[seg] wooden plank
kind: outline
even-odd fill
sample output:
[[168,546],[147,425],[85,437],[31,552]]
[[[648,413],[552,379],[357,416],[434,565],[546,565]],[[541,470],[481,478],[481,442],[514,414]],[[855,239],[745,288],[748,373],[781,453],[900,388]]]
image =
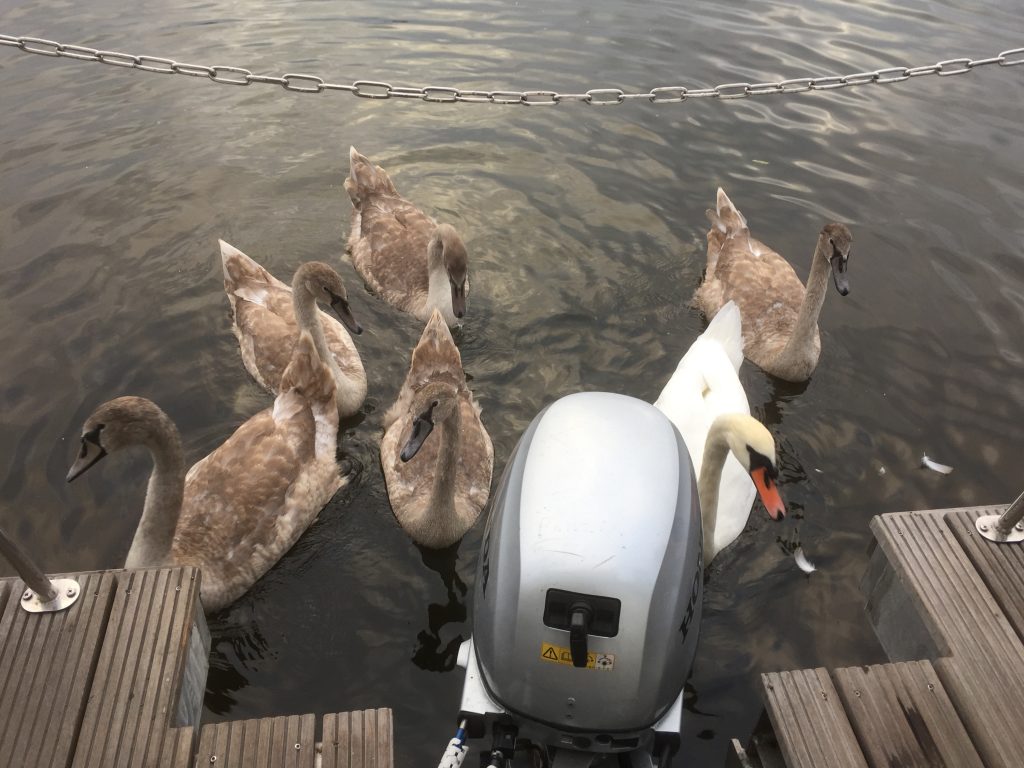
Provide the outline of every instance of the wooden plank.
[[172,727],[179,700],[183,674],[188,658],[193,615],[199,596],[199,572],[195,567],[160,568],[118,572],[118,586],[114,600],[74,763],[74,768],[108,768],[112,766],[159,766],[165,733]]
[[941,656],[959,655],[963,653],[984,655],[990,659],[994,669],[1021,668],[1024,663],[1024,647],[944,519],[949,509],[936,511],[893,513],[874,518],[871,526],[892,567],[914,597],[921,617],[936,641]]
[[20,579],[8,581],[4,591],[6,598],[0,621],[0,756],[21,768],[65,768],[70,765],[87,704],[90,682],[100,655],[106,622],[115,589],[115,579],[110,573],[90,573],[69,576],[78,580],[82,593],[78,601],[68,609],[55,613],[31,614],[20,609],[20,597],[26,587]]
[[1014,544],[1002,544],[990,541],[978,533],[975,527],[975,520],[983,515],[1001,514],[1006,510],[1004,506],[949,511],[945,516],[945,521],[966,553],[991,594],[1014,629],[1019,640],[1024,640],[1024,543]]
[[[1000,559],[1011,555],[987,550],[965,530],[980,508],[963,508],[887,515],[872,520],[872,528],[891,565],[915,601],[917,609],[943,655],[953,657],[939,659],[933,664],[955,709],[987,766],[1019,766],[1020,750],[1012,715],[1024,710],[1024,644],[988,585],[996,579],[992,570],[985,577],[975,569],[975,561],[995,570],[1004,566]],[[1003,603],[1010,599],[1012,586],[1003,588]]]
[[311,714],[234,721],[204,726],[201,731],[196,759],[196,765],[203,766],[216,764],[217,768],[314,768],[316,759],[315,738],[315,716]]
[[1024,708],[1024,671],[1019,667],[996,669],[984,658],[963,654],[957,657],[940,659],[935,663],[935,667],[960,717],[988,768],[1019,768],[1021,764],[1020,715]]
[[185,727],[170,730],[166,732],[162,741],[162,747],[156,764],[161,768],[189,768],[193,767],[192,758],[192,744],[194,732],[193,727]]
[[393,768],[394,763],[393,748],[393,713],[388,707],[360,711],[326,714],[323,718],[322,757],[322,768]]
[[853,728],[871,768],[886,768],[897,765],[903,768],[984,768],[979,756],[930,662],[920,661],[834,670],[832,676]]
[[767,710],[788,768],[867,768],[867,764],[858,744],[834,686],[825,669],[818,669],[762,674],[762,680]]

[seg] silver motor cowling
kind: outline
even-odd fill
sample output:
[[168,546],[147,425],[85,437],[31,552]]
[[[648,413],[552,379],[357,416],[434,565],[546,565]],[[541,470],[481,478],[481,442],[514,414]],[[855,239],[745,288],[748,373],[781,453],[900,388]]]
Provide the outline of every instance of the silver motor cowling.
[[536,744],[592,752],[651,750],[655,734],[679,734],[683,687],[696,650],[702,593],[700,510],[692,466],[685,444],[671,422],[651,404],[611,393],[580,393],[561,398],[539,414],[522,436],[495,491],[480,555],[474,594],[473,638],[463,646],[460,663],[468,669],[461,714],[478,733],[487,721],[509,723]]

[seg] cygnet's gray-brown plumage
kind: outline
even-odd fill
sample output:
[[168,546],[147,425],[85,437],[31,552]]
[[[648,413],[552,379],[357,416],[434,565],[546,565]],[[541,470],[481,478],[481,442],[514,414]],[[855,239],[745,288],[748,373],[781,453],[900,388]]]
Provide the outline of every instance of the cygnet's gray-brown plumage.
[[439,549],[456,543],[475,523],[488,499],[493,466],[493,446],[480,417],[480,410],[467,386],[459,352],[440,313],[435,308],[412,355],[411,366],[396,401],[383,416],[385,431],[381,445],[381,458],[389,498],[397,519],[413,540],[423,546]]
[[[337,387],[336,397],[339,416],[344,418],[355,414],[363,404],[367,391],[367,379],[360,356],[349,333],[361,334],[362,328],[352,315],[343,281],[333,268],[321,262],[308,262],[298,266],[290,288],[252,259],[221,239],[220,244],[225,290],[232,308],[234,333],[239,342],[243,362],[247,370],[259,384],[273,394],[278,394],[281,377],[292,356],[292,351],[300,330],[309,331],[320,358],[331,368]],[[328,304],[337,312],[344,325],[317,307],[318,300]]]
[[439,224],[399,194],[386,172],[373,164],[353,147],[350,151],[350,173],[344,184],[353,204],[352,220],[347,248],[356,269],[372,291],[389,303],[426,322],[434,309],[439,310],[448,326],[457,326],[465,313],[469,287],[467,251],[457,231],[449,224]]
[[712,227],[708,231],[707,266],[704,281],[695,294],[693,303],[711,319],[731,299],[741,310],[745,356],[772,376],[791,381],[803,381],[810,377],[818,362],[821,346],[817,322],[826,293],[830,266],[838,293],[845,296],[849,291],[846,274],[852,239],[849,229],[841,223],[829,223],[820,231],[813,257],[806,290],[789,263],[775,251],[751,236],[746,220],[723,191],[718,188],[716,209],[706,211]]
[[177,565],[196,565],[202,570],[201,597],[206,613],[217,611],[240,597],[289,550],[335,493],[351,480],[340,473],[335,456],[338,426],[334,380],[328,367],[321,362],[308,332],[301,333],[274,405],[247,420],[220,446],[186,472],[179,432],[169,417],[151,401],[138,397],[121,397],[100,405],[83,425],[80,454],[67,475],[70,482],[108,454],[134,445],[148,448],[154,461],[142,515],[125,563],[126,568]]

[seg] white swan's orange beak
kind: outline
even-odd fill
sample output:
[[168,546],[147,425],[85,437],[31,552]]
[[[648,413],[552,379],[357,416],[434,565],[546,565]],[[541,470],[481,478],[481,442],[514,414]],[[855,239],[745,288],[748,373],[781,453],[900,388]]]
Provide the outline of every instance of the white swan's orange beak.
[[751,477],[769,516],[774,520],[781,520],[785,515],[785,507],[776,483],[767,477],[765,467],[758,467],[751,471]]

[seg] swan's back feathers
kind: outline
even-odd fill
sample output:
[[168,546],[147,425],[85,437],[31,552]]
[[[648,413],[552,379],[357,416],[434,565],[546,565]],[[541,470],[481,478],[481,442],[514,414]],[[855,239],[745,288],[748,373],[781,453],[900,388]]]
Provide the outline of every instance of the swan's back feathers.
[[334,398],[336,386],[330,368],[319,358],[312,337],[308,331],[302,331],[295,345],[290,363],[283,373],[281,384],[281,391],[295,390],[308,400],[321,403]]
[[725,352],[732,364],[734,370],[738,373],[743,360],[743,343],[741,314],[738,305],[730,299],[716,314],[700,338],[709,342],[713,341],[718,343]]
[[235,247],[222,240],[218,240],[220,248],[225,285],[225,289],[229,295],[238,295],[250,301],[254,300],[237,291],[267,286],[271,286],[288,289],[288,286],[274,276],[262,266]]
[[335,459],[338,419],[334,398],[335,384],[330,369],[319,360],[310,334],[304,331],[297,340],[273,407],[256,414],[238,428],[221,446],[192,467],[185,478],[185,495],[172,549],[174,562],[200,565],[204,570],[203,603],[208,612],[236,600],[290,548],[334,494],[349,480],[341,475]]
[[[385,430],[381,443],[381,460],[389,499],[398,521],[417,543],[430,547],[447,546],[459,540],[478,518],[488,499],[493,465],[493,445],[480,419],[480,408],[466,384],[460,355],[442,314],[435,307],[413,352],[410,368],[395,403],[384,414],[383,423]],[[442,441],[453,438],[446,425],[438,437],[432,436],[424,442],[412,460],[403,463],[399,457],[404,443],[410,433],[416,394],[424,385],[439,383],[451,385],[456,391],[459,422],[457,437],[453,499],[436,498],[439,463],[442,457]]]
[[717,191],[716,208],[716,215],[718,222],[716,226],[727,234],[731,234],[748,229],[748,225],[745,218],[728,197],[720,186]]
[[[706,209],[706,215],[712,225],[707,234],[707,265],[705,275],[705,284],[716,279],[718,263],[723,251],[732,243],[741,242],[750,243],[750,238],[746,220],[720,186],[717,191],[716,210]],[[701,305],[699,288],[697,306]]]
[[410,408],[415,391],[419,390],[427,381],[443,381],[459,388],[465,384],[465,375],[462,367],[461,356],[448,327],[439,310],[434,309],[417,345],[413,351],[411,365],[396,401],[383,415],[383,424],[385,431]]
[[357,152],[354,147],[350,147],[350,176],[344,180],[344,186],[349,195],[354,206],[358,208],[371,197],[380,195],[398,197],[399,193],[386,172],[379,166],[375,166],[369,159]]

